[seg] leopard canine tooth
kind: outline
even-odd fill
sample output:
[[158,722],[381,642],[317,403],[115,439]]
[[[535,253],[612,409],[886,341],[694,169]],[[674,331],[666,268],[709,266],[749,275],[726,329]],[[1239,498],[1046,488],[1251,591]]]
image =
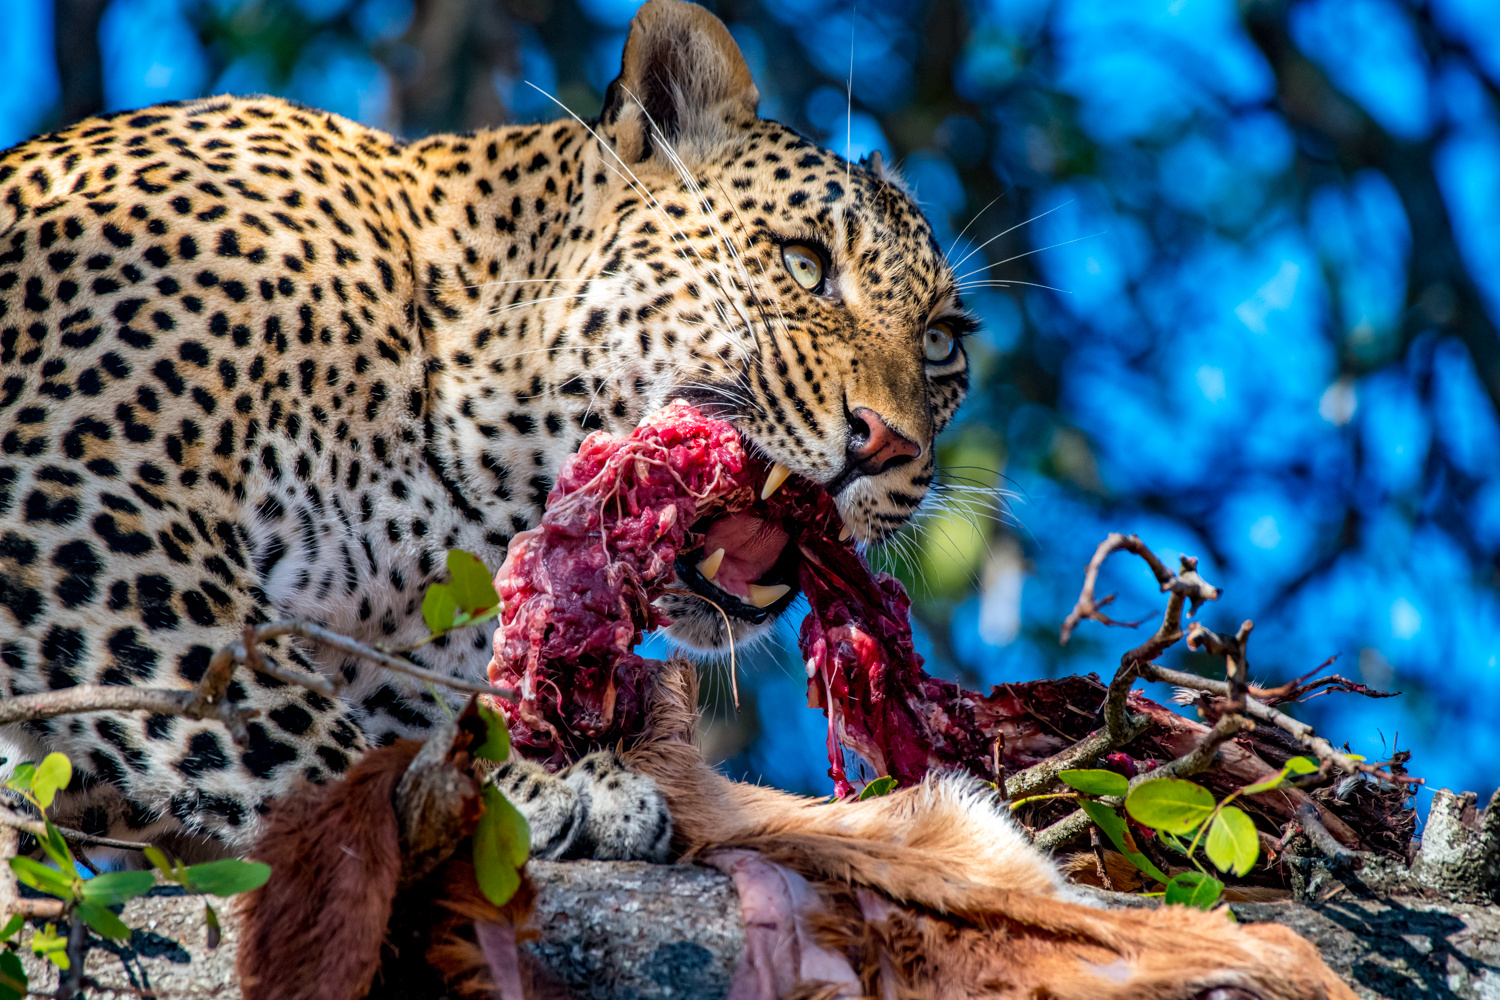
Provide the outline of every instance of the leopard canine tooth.
[[791,470],[783,464],[778,462],[772,468],[768,475],[765,483],[760,494],[760,499],[763,501],[768,499],[777,492],[791,474]]
[[854,533],[852,528],[844,523],[838,536],[838,541],[843,542],[847,541],[852,537]]
[[751,584],[747,587],[749,592],[747,602],[758,609],[771,605],[791,591],[791,586],[784,584],[780,584],[767,586]]
[[711,581],[716,577],[725,555],[725,549],[721,547],[699,562],[696,568],[705,580]]

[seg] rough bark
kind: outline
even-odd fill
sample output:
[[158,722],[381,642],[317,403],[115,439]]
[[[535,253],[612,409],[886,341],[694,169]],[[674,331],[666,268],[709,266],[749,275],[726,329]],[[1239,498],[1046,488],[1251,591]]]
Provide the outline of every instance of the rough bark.
[[[728,876],[701,867],[594,862],[534,863],[529,868],[540,892],[532,926],[540,938],[526,946],[581,1000],[650,1000],[686,997],[707,1000],[725,996],[744,941],[737,896]],[[1449,999],[1488,1000],[1500,995],[1500,908],[1405,896],[1375,899],[1361,896],[1368,883],[1322,870],[1307,882],[1318,902],[1233,904],[1241,922],[1274,921],[1289,926],[1317,945],[1328,963],[1366,1000]],[[200,899],[160,892],[129,903],[123,917],[136,931],[126,948],[94,939],[86,965],[87,975],[105,988],[89,988],[89,997],[140,997],[145,990],[164,998],[240,998],[233,974],[237,929],[232,914],[222,913],[223,941],[216,950],[207,950]],[[56,973],[26,953],[23,957],[38,993],[56,987]],[[1097,892],[1108,905],[1155,905],[1144,898]]]

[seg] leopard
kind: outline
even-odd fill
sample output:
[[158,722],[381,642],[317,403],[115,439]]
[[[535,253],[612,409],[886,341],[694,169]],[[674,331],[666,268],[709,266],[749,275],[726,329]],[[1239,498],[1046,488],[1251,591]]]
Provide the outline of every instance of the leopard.
[[[336,115],[270,96],[217,96],[92,117],[0,153],[0,689],[12,698],[90,685],[191,689],[247,625],[297,618],[365,644],[405,650],[411,663],[445,677],[482,682],[495,622],[427,639],[422,595],[445,576],[445,551],[459,548],[499,567],[512,537],[538,523],[562,462],[594,431],[624,434],[676,398],[733,424],[753,454],[826,488],[857,545],[884,543],[919,511],[936,475],[935,442],[968,390],[967,336],[977,328],[933,229],[899,175],[876,154],[856,160],[758,113],[759,92],[740,48],[720,19],[684,0],[650,0],[637,11],[599,115],[404,140]],[[288,788],[337,780],[366,750],[434,732],[461,697],[325,645],[284,636],[261,647],[263,670],[237,670],[225,697],[253,715],[236,741],[220,722],[165,713],[102,712],[27,721],[3,729],[11,762],[65,752],[75,772],[56,814],[88,834],[244,853]],[[533,819],[533,842],[550,855],[660,858],[671,818],[655,786],[607,756],[561,776],[519,766],[498,779]],[[670,640],[708,657],[767,633],[797,600],[793,584],[728,582],[735,551],[702,562],[661,600]],[[336,696],[287,680],[290,675],[336,679]]]

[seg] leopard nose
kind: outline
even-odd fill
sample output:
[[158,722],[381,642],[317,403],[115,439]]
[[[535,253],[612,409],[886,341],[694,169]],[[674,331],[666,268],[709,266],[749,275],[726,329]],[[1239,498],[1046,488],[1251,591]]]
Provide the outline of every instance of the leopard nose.
[[850,463],[860,474],[872,476],[913,459],[921,453],[921,447],[894,429],[876,412],[866,407],[858,407],[849,414],[849,436],[847,451]]

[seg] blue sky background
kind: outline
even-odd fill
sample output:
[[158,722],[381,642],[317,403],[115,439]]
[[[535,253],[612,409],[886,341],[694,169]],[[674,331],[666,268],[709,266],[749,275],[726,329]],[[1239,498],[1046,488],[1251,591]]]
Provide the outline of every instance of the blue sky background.
[[[1296,709],[1338,742],[1383,759],[1396,738],[1430,782],[1489,793],[1500,783],[1500,423],[1452,308],[1454,283],[1411,279],[1426,254],[1392,174],[1378,163],[1351,166],[1326,139],[1285,113],[1275,72],[1230,0],[987,0],[744,2],[714,4],[744,48],[763,92],[762,110],[859,156],[877,148],[898,164],[971,280],[1003,282],[970,290],[987,327],[971,343],[975,392],[942,447],[956,499],[884,556],[911,583],[932,668],[974,686],[1079,671],[1109,673],[1138,637],[1086,623],[1066,649],[1055,641],[1093,547],[1109,530],[1136,531],[1165,558],[1191,552],[1225,597],[1202,616],[1224,632],[1252,617],[1252,673],[1277,684],[1337,654],[1336,671],[1403,696],[1382,702],[1332,695]],[[1390,0],[1299,0],[1277,21],[1289,41],[1399,153],[1435,179],[1460,257],[1457,275],[1475,286],[1492,325],[1500,313],[1500,21],[1488,0],[1434,0],[1418,9]],[[410,135],[424,128],[410,94],[423,52],[411,45],[412,0],[111,0],[97,30],[108,110],[220,91],[272,91]],[[490,54],[451,68],[466,82],[457,108],[498,108],[515,121],[555,117],[549,93],[588,115],[617,67],[630,0],[534,0],[493,4]],[[791,634],[742,658],[741,710],[714,733],[733,770],[793,788],[825,790],[821,715],[808,709]],[[52,2],[11,0],[0,11],[0,147],[59,123],[60,78],[54,50]],[[1158,614],[1163,603],[1144,565],[1117,556],[1100,581],[1124,619]],[[1177,652],[1172,663],[1212,672],[1213,663]],[[999,517],[987,508],[994,488],[1008,495]]]

